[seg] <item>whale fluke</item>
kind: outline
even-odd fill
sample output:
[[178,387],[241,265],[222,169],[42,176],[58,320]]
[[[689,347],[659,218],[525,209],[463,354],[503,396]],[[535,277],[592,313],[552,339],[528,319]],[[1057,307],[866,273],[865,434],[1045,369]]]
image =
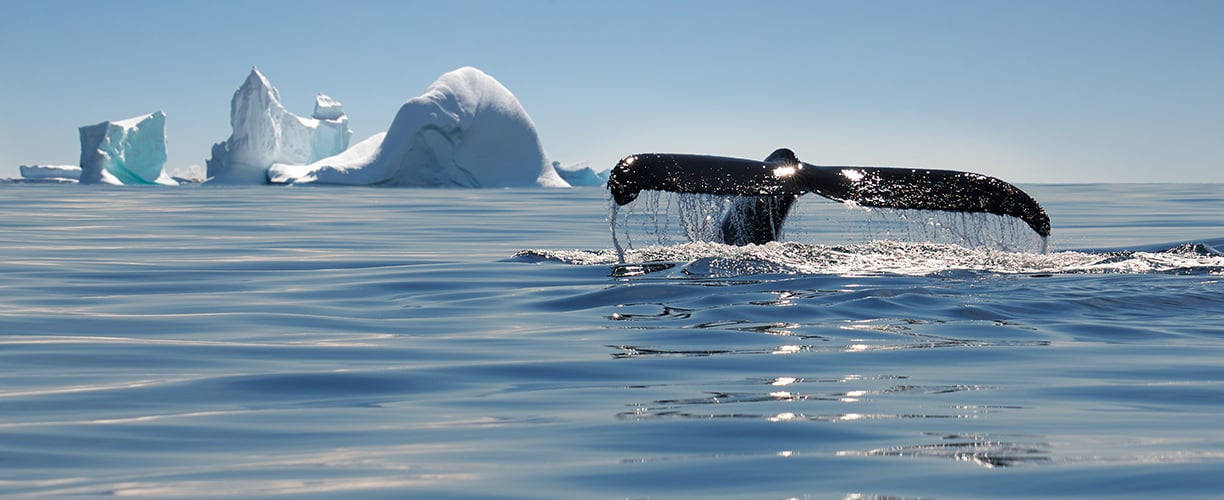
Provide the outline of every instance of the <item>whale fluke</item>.
[[[723,240],[729,244],[763,243],[776,239],[790,207],[798,196],[813,193],[838,201],[854,203],[866,207],[982,213],[1018,217],[1043,238],[1049,236],[1051,230],[1049,217],[1037,202],[1025,192],[1000,179],[970,172],[889,167],[817,166],[801,162],[790,149],[778,149],[763,161],[705,155],[654,153],[632,155],[624,158],[613,168],[607,184],[615,203],[621,206],[631,202],[644,190],[754,197],[737,202],[723,223]],[[735,228],[732,219],[746,221]]]

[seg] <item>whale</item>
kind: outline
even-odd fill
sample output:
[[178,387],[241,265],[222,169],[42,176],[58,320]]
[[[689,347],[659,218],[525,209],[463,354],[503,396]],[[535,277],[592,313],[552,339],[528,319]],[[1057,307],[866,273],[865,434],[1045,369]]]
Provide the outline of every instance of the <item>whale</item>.
[[778,239],[790,209],[799,197],[811,193],[836,201],[867,207],[993,214],[1020,219],[1039,236],[1046,239],[1051,233],[1050,219],[1039,203],[1028,194],[1011,184],[997,178],[972,172],[896,167],[852,166],[820,166],[801,162],[793,151],[782,147],[761,160],[693,154],[665,153],[645,153],[626,156],[612,169],[607,184],[613,200],[619,207],[631,203],[644,190],[684,193],[738,196],[721,222],[722,242],[731,245],[764,244]]

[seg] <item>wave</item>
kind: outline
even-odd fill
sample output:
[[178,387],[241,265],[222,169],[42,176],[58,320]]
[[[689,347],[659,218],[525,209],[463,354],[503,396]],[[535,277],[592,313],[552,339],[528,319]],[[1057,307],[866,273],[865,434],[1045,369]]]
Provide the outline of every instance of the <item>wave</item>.
[[992,249],[969,248],[953,244],[881,240],[858,244],[828,245],[793,242],[773,242],[763,245],[734,246],[705,242],[693,242],[674,245],[655,245],[624,250],[623,255],[615,249],[597,250],[547,250],[531,249],[518,252],[512,259],[527,262],[554,262],[576,265],[611,265],[613,277],[627,277],[661,273],[673,277],[717,278],[767,274],[804,275],[895,275],[918,276],[960,271],[1012,274],[1107,274],[1175,273],[1224,275],[1223,240],[1147,246],[1141,250],[1075,250],[1046,253],[1014,252]]

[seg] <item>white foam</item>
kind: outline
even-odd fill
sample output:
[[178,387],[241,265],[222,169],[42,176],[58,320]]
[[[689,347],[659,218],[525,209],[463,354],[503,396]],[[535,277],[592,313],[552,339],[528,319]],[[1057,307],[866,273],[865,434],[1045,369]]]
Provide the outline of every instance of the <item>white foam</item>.
[[952,271],[971,271],[1006,274],[1043,274],[1196,272],[1224,276],[1224,255],[1205,251],[1191,244],[1160,252],[1096,252],[1064,251],[1044,254],[968,248],[954,244],[905,242],[881,240],[867,243],[839,245],[815,245],[792,242],[773,242],[763,245],[733,246],[707,242],[695,242],[676,245],[655,245],[625,250],[622,255],[614,249],[595,251],[573,250],[526,250],[518,255],[580,265],[618,265],[618,273],[642,274],[674,268],[685,277],[729,277],[763,274],[892,275],[922,276]]

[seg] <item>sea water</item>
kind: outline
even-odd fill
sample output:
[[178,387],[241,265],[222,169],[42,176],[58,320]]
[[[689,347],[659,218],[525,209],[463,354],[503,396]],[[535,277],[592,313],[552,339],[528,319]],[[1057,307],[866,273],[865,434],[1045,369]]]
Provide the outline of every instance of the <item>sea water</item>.
[[[1024,185],[1049,211],[1054,232],[1047,252],[1020,248],[1001,223],[865,211],[812,197],[786,226],[786,242],[736,247],[637,232],[620,255],[614,247],[605,190],[434,190],[339,187],[230,187],[128,188],[64,185],[0,185],[0,494],[7,497],[180,497],[247,496],[441,498],[758,498],[1218,496],[1224,485],[1224,185]],[[663,226],[701,230],[663,210]]]

